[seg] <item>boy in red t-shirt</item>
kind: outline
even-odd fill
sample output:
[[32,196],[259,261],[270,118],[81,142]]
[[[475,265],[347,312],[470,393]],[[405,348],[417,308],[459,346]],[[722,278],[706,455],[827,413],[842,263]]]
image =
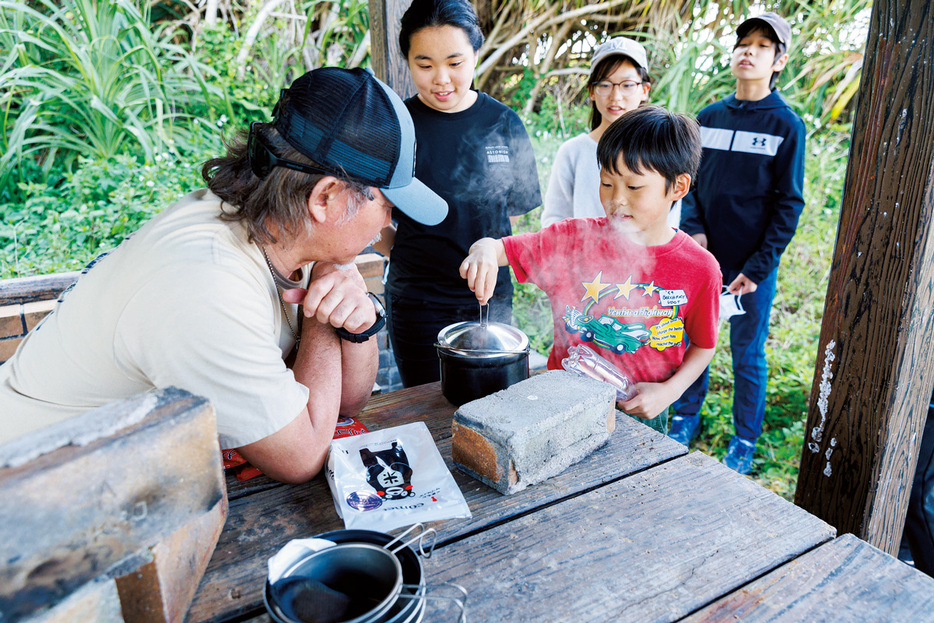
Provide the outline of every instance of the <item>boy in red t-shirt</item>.
[[667,409],[711,362],[717,339],[721,274],[715,258],[684,233],[669,226],[666,219],[672,204],[687,193],[699,165],[702,145],[695,120],[652,105],[631,111],[612,124],[599,142],[597,153],[600,166],[600,198],[607,217],[566,219],[537,232],[474,242],[459,270],[482,305],[492,297],[499,266],[511,266],[519,282],[532,281],[548,294],[554,320],[554,344],[548,360],[548,369],[560,369],[569,347],[584,343],[629,375],[639,394],[617,405],[628,414],[644,419],[663,433],[667,431]]

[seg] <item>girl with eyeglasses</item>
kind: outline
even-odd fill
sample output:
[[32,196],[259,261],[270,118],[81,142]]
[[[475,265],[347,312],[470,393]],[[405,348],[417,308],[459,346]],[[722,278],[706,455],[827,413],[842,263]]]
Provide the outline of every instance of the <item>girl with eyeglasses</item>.
[[[544,201],[541,223],[543,228],[569,217],[600,217],[606,216],[599,197],[600,181],[596,150],[598,141],[613,122],[627,112],[635,109],[647,102],[651,85],[646,52],[640,43],[625,37],[615,37],[596,47],[592,56],[588,90],[592,104],[591,119],[591,131],[568,140],[557,151]],[[680,199],[669,214],[669,223],[677,228],[680,210]]]

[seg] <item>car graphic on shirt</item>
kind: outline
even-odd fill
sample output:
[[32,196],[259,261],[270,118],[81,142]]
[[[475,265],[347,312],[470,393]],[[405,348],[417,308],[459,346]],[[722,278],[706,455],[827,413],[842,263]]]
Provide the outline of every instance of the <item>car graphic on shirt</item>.
[[611,316],[603,315],[598,318],[584,314],[567,306],[564,318],[568,333],[577,333],[581,340],[599,345],[618,354],[627,353],[634,353],[648,341],[650,334],[643,323],[635,323],[625,324],[621,323]]

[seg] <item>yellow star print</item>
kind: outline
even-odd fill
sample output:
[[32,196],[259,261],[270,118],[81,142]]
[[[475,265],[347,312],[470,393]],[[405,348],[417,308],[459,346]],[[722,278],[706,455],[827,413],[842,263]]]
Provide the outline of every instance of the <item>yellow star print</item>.
[[661,289],[654,285],[654,280],[648,285],[643,285],[644,292],[643,296],[652,296],[657,290]]
[[622,296],[629,300],[629,297],[632,290],[638,286],[631,283],[631,276],[629,276],[624,284],[616,284],[618,291],[617,295],[613,298],[618,298]]
[[600,271],[593,282],[585,283],[581,284],[585,287],[585,293],[581,300],[582,301],[592,298],[594,302],[599,302],[599,295],[601,291],[610,286],[610,284],[602,283],[601,281],[602,275],[602,271]]

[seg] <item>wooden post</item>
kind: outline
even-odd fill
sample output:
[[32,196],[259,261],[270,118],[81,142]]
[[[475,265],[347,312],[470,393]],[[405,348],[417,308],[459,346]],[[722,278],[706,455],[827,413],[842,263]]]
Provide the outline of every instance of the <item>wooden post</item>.
[[879,0],[874,2],[853,132],[841,214],[825,307],[795,503],[835,526],[840,533],[853,533],[890,554],[897,554],[928,401],[934,381],[934,313],[934,242],[930,235],[934,204],[934,11],[929,0]]
[[404,99],[416,94],[416,90],[410,76],[406,61],[402,56],[398,41],[401,19],[412,0],[369,0],[369,8],[371,39],[371,56],[374,73],[391,87]]

